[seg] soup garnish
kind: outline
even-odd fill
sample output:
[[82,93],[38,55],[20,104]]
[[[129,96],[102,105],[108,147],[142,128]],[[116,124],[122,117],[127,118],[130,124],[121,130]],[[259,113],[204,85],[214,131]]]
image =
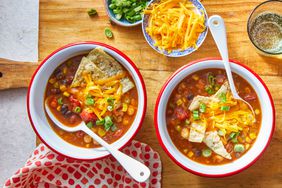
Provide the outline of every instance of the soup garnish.
[[[59,121],[69,126],[75,126],[83,120],[89,128],[110,144],[120,138],[129,128],[134,120],[138,104],[137,91],[130,75],[116,60],[99,48],[95,48],[87,56],[77,56],[70,59],[60,65],[52,74],[47,85],[45,97],[52,112]],[[100,145],[88,135],[81,131],[71,133],[64,131],[59,128],[49,119],[51,126],[60,137],[66,141],[77,146],[86,147],[97,147]]]
[[175,145],[184,155],[197,162],[211,165],[227,163],[240,157],[248,151],[254,142],[259,132],[261,118],[259,101],[255,92],[248,82],[236,74],[234,74],[235,84],[241,96],[252,105],[255,110],[255,114],[253,114],[246,104],[239,100],[234,99],[230,90],[224,71],[220,69],[208,69],[199,71],[185,78],[174,90],[170,96],[166,111],[166,118],[168,131],[172,140]]

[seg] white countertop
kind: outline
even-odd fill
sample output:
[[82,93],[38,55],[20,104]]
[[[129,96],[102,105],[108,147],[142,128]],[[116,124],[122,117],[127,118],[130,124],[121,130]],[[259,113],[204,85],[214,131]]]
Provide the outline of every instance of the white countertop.
[[27,114],[26,105],[26,97],[27,89],[12,89],[10,90],[0,91],[0,155],[0,187],[2,187],[6,179],[11,176],[21,167],[23,166],[28,158],[31,154],[35,147],[35,134],[30,126]]

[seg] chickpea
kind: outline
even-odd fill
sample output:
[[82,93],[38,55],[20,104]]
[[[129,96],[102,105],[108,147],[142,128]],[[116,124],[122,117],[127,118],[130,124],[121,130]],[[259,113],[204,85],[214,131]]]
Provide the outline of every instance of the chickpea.
[[131,116],[134,115],[135,111],[134,107],[130,105],[127,110],[127,114]]
[[84,142],[87,143],[91,143],[92,139],[89,135],[85,135],[83,138]]

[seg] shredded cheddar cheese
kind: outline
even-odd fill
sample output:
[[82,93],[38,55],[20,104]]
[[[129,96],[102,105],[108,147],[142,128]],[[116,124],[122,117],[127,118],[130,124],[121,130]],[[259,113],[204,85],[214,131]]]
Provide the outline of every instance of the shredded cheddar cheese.
[[194,5],[190,1],[184,0],[161,0],[160,2],[151,4],[145,11],[144,9],[144,14],[150,15],[148,25],[146,29],[147,32],[152,38],[155,42],[155,46],[162,50],[166,50],[169,52],[176,49],[184,50],[190,47],[197,48],[196,42],[201,32],[205,31],[205,18],[203,12],[200,14],[196,13]]
[[[89,111],[94,112],[97,117],[101,120],[103,119],[103,116],[105,116],[108,110],[108,106],[116,104],[119,103],[121,99],[122,91],[122,86],[120,80],[126,76],[127,75],[123,73],[101,80],[92,80],[90,74],[87,74],[83,75],[85,82],[85,86],[81,87],[81,92],[76,95],[76,99],[77,98],[81,101],[85,101],[88,96],[90,96],[94,99],[95,103],[92,105],[88,105],[87,108]],[[114,104],[109,104],[108,99],[112,99],[114,102]]]

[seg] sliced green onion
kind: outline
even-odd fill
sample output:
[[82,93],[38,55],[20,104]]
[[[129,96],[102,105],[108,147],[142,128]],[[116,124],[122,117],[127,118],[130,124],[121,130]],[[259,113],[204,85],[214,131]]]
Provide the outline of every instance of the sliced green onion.
[[88,10],[88,14],[89,16],[93,16],[97,15],[97,11],[94,9],[92,8]]
[[87,105],[93,105],[95,102],[93,98],[86,98],[85,103]]
[[80,113],[81,112],[81,108],[77,106],[77,107],[74,108],[74,112],[76,113]]
[[205,88],[205,91],[209,94],[214,94],[215,92],[212,86],[211,85],[207,85]]
[[214,86],[215,84],[215,78],[210,72],[208,75],[208,81],[211,86]]
[[224,111],[229,111],[230,110],[230,106],[221,106],[221,110]]
[[104,125],[105,121],[105,119],[101,119],[103,120],[96,120],[96,125]]
[[234,151],[236,152],[240,152],[240,153],[245,151],[245,149],[244,145],[240,144],[235,144],[234,147]]
[[235,132],[231,132],[229,136],[230,139],[232,139],[236,137],[237,135],[237,133]]
[[190,123],[190,122],[187,118],[185,121],[186,126],[187,125],[191,124]]
[[206,149],[202,150],[202,155],[205,157],[210,157],[212,153],[213,152],[209,149]]
[[114,98],[111,97],[107,98],[107,100],[108,104],[113,105],[115,100]]
[[57,99],[58,104],[61,105],[63,104],[63,101],[61,100],[63,100],[61,96],[59,99]]
[[113,124],[112,120],[110,116],[106,116],[105,119],[104,127],[107,132],[111,127]]
[[225,93],[221,93],[219,97],[220,101],[220,102],[225,103],[226,103],[227,99],[226,98],[226,94]]
[[199,111],[198,110],[194,110],[193,112],[193,116],[194,120],[196,120],[200,119],[199,115]]
[[112,32],[109,28],[105,28],[104,32],[107,38],[112,38],[113,37],[113,33]]
[[206,112],[206,105],[203,103],[201,103],[199,109],[200,112],[202,113]]
[[86,126],[91,129],[93,127],[93,123],[91,121],[87,123]]

